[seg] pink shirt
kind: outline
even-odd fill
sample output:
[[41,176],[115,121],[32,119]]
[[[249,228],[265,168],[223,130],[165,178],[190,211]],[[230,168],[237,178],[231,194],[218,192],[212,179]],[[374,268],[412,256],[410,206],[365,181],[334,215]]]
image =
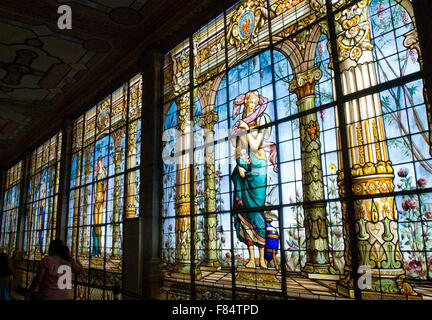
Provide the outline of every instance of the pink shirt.
[[53,256],[47,256],[42,259],[40,263],[43,268],[45,268],[45,272],[39,287],[38,300],[71,300],[71,294],[70,290],[66,289],[60,289],[58,285],[58,280],[65,272],[58,274],[58,268],[62,265],[67,265],[71,267],[77,262],[72,257],[72,261],[67,263],[57,262]]

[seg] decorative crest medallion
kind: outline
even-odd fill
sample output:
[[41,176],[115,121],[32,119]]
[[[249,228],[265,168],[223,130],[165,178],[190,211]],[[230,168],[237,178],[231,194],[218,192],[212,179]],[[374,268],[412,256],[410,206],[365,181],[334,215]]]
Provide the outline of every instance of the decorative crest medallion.
[[274,13],[266,8],[262,0],[243,0],[238,6],[232,17],[228,32],[228,42],[232,45],[239,47],[240,51],[248,50],[251,46],[255,44],[255,39],[257,36],[260,28],[262,28],[269,16],[270,11],[270,16],[274,16]]
[[103,132],[109,125],[110,117],[110,98],[106,98],[98,107],[97,116],[97,128],[99,132]]
[[251,37],[255,24],[254,18],[255,19],[253,12],[247,11],[240,17],[238,24],[239,30],[239,35],[241,39],[245,40]]

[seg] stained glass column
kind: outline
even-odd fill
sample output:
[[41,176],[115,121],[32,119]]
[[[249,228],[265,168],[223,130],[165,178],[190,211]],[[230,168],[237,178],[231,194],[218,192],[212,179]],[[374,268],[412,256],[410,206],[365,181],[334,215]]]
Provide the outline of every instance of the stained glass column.
[[202,128],[204,128],[204,143],[207,145],[204,151],[204,177],[205,201],[204,206],[205,214],[204,218],[205,238],[204,260],[200,267],[203,270],[210,270],[214,271],[220,268],[220,263],[217,256],[217,225],[216,202],[215,170],[214,127],[218,120],[218,114],[213,110],[205,110],[208,108],[204,108],[204,113],[200,118],[199,123]]
[[[121,151],[122,141],[125,133],[125,129],[123,128],[116,131],[112,134],[114,141],[114,145],[115,149],[113,158],[115,175],[114,182],[114,188],[113,211],[113,223],[112,246],[112,255],[111,259],[119,259],[120,257],[119,247],[118,246],[120,234],[119,226],[120,200],[120,175],[121,171],[122,149]],[[135,209],[134,212],[135,215]]]
[[[306,264],[303,270],[310,278],[331,279],[335,279],[340,278],[330,263],[329,254],[328,227],[328,221],[325,202],[319,203],[324,200],[324,188],[321,155],[320,130],[316,113],[314,112],[300,118],[300,134],[302,169],[302,179],[304,206],[304,221],[306,233],[306,244],[307,256]],[[323,75],[319,66],[297,75],[290,83],[290,91],[295,93],[298,99],[297,104],[299,113],[315,109],[315,85]]]
[[[47,226],[55,227],[52,229],[47,228],[46,233],[45,240],[44,238],[45,244],[45,248],[48,248],[52,237],[52,239],[54,239],[56,235],[54,233],[54,238],[52,233],[56,231],[55,229],[56,223],[55,213],[57,213],[56,209],[54,209],[57,204],[54,199],[55,198],[48,198],[44,201],[45,203],[45,207],[49,209],[47,213],[46,212],[47,216],[46,222],[47,220]],[[50,167],[49,170],[49,175],[51,178],[49,182],[49,190],[53,190],[56,188],[55,184],[57,179],[58,171],[54,171],[54,167]]]
[[[186,153],[178,157],[177,167],[176,186],[175,211],[177,216],[175,229],[176,235],[176,241],[175,258],[176,262],[174,275],[187,277],[190,276],[190,243],[191,239],[190,222],[190,200],[190,155]],[[188,132],[190,135],[190,128],[189,124],[190,112],[189,95],[187,94],[179,98],[176,102],[178,106],[177,117],[178,125],[177,129],[181,134],[177,141],[178,150],[190,150],[190,139],[188,139]]]
[[[396,299],[398,295],[416,295],[408,283],[404,282],[405,274],[403,267],[402,255],[399,247],[398,224],[398,213],[396,208],[394,196],[385,196],[394,190],[393,180],[394,174],[388,153],[382,115],[382,108],[379,94],[371,94],[359,98],[355,98],[344,104],[345,119],[347,124],[347,131],[348,149],[342,152],[348,152],[352,179],[353,195],[362,198],[354,203],[355,222],[357,231],[357,240],[359,255],[359,265],[369,269],[372,280],[372,287],[362,290],[362,297],[373,298],[383,293],[393,295]],[[347,95],[378,85],[370,39],[370,23],[368,17],[368,8],[370,1],[361,1],[351,7],[336,14],[336,35],[342,90],[342,94]],[[353,286],[350,254],[347,249],[346,256],[345,277],[339,283],[338,290],[346,295],[351,295]],[[344,193],[344,178],[343,171],[338,171],[338,181],[342,197]],[[346,248],[349,248],[349,235],[346,228],[344,234]],[[346,207],[342,207],[344,221],[348,220]],[[340,168],[343,164],[340,156]],[[373,197],[379,194],[383,197]]]
[[20,186],[19,207],[18,211],[17,228],[17,242],[16,251],[22,254],[25,250],[25,235],[24,235],[26,219],[25,220],[26,210],[26,200],[28,196],[29,186],[29,174],[31,158],[31,152],[25,152],[22,168],[22,180]]
[[81,169],[81,155],[80,153],[76,155],[77,159],[76,161],[77,165],[76,174],[75,186],[76,188],[74,192],[74,207],[73,211],[72,228],[73,226],[72,233],[72,247],[71,251],[74,255],[77,251],[77,240],[76,242],[77,236],[79,219],[79,215],[80,209],[79,211],[80,203],[80,195],[79,197],[80,190],[78,187],[80,183]]
[[[87,210],[89,205],[88,200],[89,194],[89,187],[87,186],[88,182],[89,176],[92,170],[90,163],[90,161],[92,154],[92,146],[90,145],[84,149],[84,153],[85,161],[83,165],[84,169],[84,193],[82,219],[82,224],[85,225],[87,224]],[[81,244],[80,245],[80,252],[86,260],[87,250],[87,228],[83,226],[82,230],[82,234],[80,237]]]
[[75,173],[74,177],[75,181],[74,186],[70,186],[70,188],[74,188],[73,193],[73,204],[69,205],[73,205],[72,214],[72,226],[67,225],[72,228],[72,238],[70,243],[71,247],[71,252],[73,255],[77,255],[79,246],[78,240],[77,238],[79,221],[80,209],[80,188],[79,190],[81,176],[82,172],[82,160],[83,158],[81,149],[82,147],[82,140],[83,128],[82,117],[81,120],[77,120],[73,125],[72,144],[71,150],[73,154],[71,159],[71,163],[75,163]]
[[[136,171],[134,170],[127,174],[126,184],[125,188],[126,194],[125,200],[126,204],[125,209],[125,218],[128,219],[136,217],[135,196],[136,192],[135,187]],[[137,122],[130,123],[127,142],[128,144],[127,153],[126,168],[131,168],[135,167],[136,157],[136,152],[137,144],[136,146],[137,138]]]
[[[191,210],[191,164],[193,159],[191,141],[191,136],[193,127],[190,124],[190,94],[188,93],[181,96],[176,102],[178,107],[177,114],[177,130],[181,133],[177,140],[177,145],[178,151],[186,151],[178,157],[177,167],[176,186],[175,211],[177,216],[175,229],[176,233],[176,245],[175,254],[176,264],[172,276],[187,279],[191,277],[191,237],[196,235],[191,235],[191,221],[196,221],[191,216],[192,212],[197,210]],[[201,274],[198,268],[194,269],[195,279],[201,279]],[[192,257],[196,260],[196,249]]]

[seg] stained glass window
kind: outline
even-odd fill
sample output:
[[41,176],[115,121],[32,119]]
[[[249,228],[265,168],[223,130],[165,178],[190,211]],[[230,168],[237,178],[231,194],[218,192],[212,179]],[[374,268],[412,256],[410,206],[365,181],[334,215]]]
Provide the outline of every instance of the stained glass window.
[[5,189],[3,197],[3,204],[0,228],[0,252],[4,252],[11,256],[15,248],[17,234],[18,214],[20,195],[22,176],[22,162],[20,162],[6,171],[4,186]]
[[29,286],[36,272],[35,261],[40,261],[42,257],[48,253],[48,247],[51,240],[55,239],[56,234],[57,212],[60,162],[62,139],[62,133],[60,132],[52,137],[31,153],[29,169],[29,178],[26,204],[26,208],[24,232],[24,248],[27,265],[20,265],[28,270],[26,278],[27,286]]
[[72,162],[67,229],[67,242],[73,253],[88,271],[85,275],[78,276],[75,282],[74,291],[75,299],[113,299],[112,290],[114,286],[122,286],[122,222],[124,218],[133,218],[138,216],[140,176],[139,172],[141,143],[141,105],[142,77],[140,73],[112,93],[74,122],[72,150]]
[[[367,1],[281,0],[259,1],[242,0],[166,54],[164,67],[163,108],[163,189],[161,213],[162,255],[165,285],[171,298],[275,298],[288,297],[353,298],[356,293],[362,298],[420,299],[422,295],[432,295],[419,280],[430,280],[431,248],[430,230],[432,217],[430,202],[431,166],[429,137],[417,32],[410,1],[380,0]],[[365,284],[356,281],[360,274],[370,278]]]

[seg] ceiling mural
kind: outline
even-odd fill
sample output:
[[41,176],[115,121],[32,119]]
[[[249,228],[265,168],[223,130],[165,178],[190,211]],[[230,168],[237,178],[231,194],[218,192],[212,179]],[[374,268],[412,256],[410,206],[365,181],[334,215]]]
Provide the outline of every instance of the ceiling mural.
[[31,103],[51,100],[56,94],[60,94],[66,83],[73,82],[77,71],[88,69],[87,64],[96,54],[86,48],[83,40],[61,34],[45,25],[33,26],[6,19],[0,19],[0,27],[6,34],[0,38],[0,99],[9,99]]

